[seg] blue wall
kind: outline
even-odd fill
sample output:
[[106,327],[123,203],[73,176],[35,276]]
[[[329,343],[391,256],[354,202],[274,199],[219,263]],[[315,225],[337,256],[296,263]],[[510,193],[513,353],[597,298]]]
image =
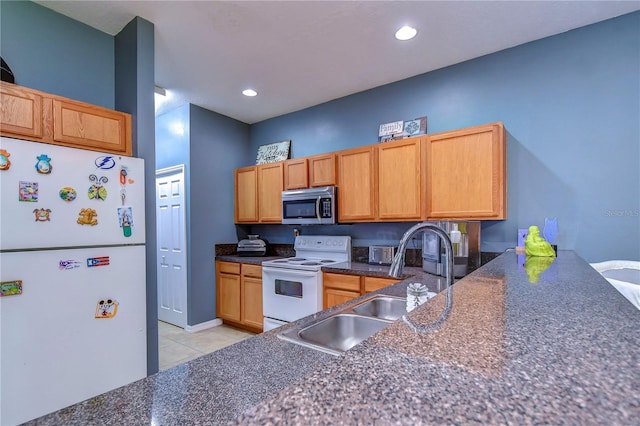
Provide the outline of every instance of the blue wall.
[[[251,150],[244,163],[251,164],[258,145],[286,139],[292,139],[292,158],[375,143],[379,123],[428,116],[428,132],[432,133],[503,120],[509,133],[508,160],[509,220],[484,223],[482,229],[482,251],[501,251],[516,244],[516,230],[534,224],[543,227],[545,217],[557,217],[560,231],[557,241],[560,249],[574,249],[589,262],[610,259],[640,259],[640,11],[554,36],[255,124],[251,126]],[[410,223],[342,226],[338,231],[325,226],[321,232],[332,233],[347,232],[358,240],[397,241]],[[253,230],[276,241],[293,239],[288,228],[256,226]],[[318,232],[314,229],[302,230],[306,233]]]
[[154,24],[136,16],[115,37],[115,47],[114,54],[116,71],[115,78],[115,109],[132,114],[132,134],[133,156],[145,159],[145,192],[146,280],[147,356],[147,373],[152,374],[158,371],[159,361],[158,355],[157,274],[156,260],[157,256],[155,207],[155,134],[154,89],[155,62],[154,57]]
[[0,54],[14,73],[17,84],[28,87],[113,109],[115,104],[115,77],[114,38],[109,35],[37,4],[25,1],[0,1]]
[[249,125],[191,104],[190,109],[190,136],[191,140],[190,163],[191,178],[189,185],[190,222],[188,227],[190,235],[189,258],[191,275],[190,279],[189,324],[195,324],[215,318],[215,272],[213,260],[215,256],[214,245],[235,241],[236,233],[233,225],[234,217],[234,168],[238,166],[246,153],[249,143]]
[[215,288],[214,245],[236,241],[236,232],[234,226],[234,169],[242,164],[249,150],[249,125],[197,106],[188,104],[157,117],[156,122],[156,153],[158,169],[181,164],[186,165],[186,220],[188,248],[187,270],[188,292],[188,325],[195,325],[215,318]]

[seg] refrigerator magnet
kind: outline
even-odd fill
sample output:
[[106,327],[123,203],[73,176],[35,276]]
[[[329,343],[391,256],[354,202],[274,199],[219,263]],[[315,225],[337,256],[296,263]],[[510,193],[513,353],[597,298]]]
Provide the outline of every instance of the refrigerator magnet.
[[126,207],[121,207],[117,208],[118,220],[119,224],[123,231],[123,235],[126,237],[130,237],[132,233],[133,219],[132,211],[132,207],[128,206]]
[[112,318],[116,315],[118,307],[118,302],[113,299],[107,299],[105,300],[100,300],[97,304],[95,314],[95,318],[98,319]]
[[35,215],[35,221],[37,222],[41,222],[50,221],[50,216],[51,210],[49,209],[42,208],[40,209],[34,209],[33,212]]
[[98,224],[97,216],[98,216],[96,211],[90,208],[84,208],[79,211],[79,216],[76,223],[83,225],[89,225],[94,226]]
[[97,169],[106,170],[112,169],[116,164],[115,160],[113,156],[100,156],[95,159],[94,163]]
[[43,154],[41,154],[41,155],[37,157],[37,161],[35,165],[35,167],[36,171],[40,174],[50,174],[52,171],[53,167],[51,163],[51,158],[47,156],[49,155]]
[[77,195],[77,193],[75,189],[71,187],[67,186],[62,188],[61,188],[59,192],[59,196],[62,200],[66,202],[70,202],[76,199]]
[[110,260],[109,256],[103,256],[101,257],[87,258],[87,267],[88,267],[108,266],[110,264]]
[[34,182],[20,181],[19,184],[19,201],[26,202],[38,202],[38,183]]
[[74,260],[71,259],[67,260],[60,260],[59,263],[59,269],[62,270],[67,270],[79,268],[81,266],[81,262]]
[[88,195],[89,199],[106,200],[107,196],[107,191],[103,184],[108,182],[108,178],[104,176],[98,178],[95,174],[91,174],[88,179],[94,183],[89,187],[88,191]]
[[18,295],[22,293],[22,280],[15,280],[11,281],[0,282],[0,297],[11,296]]
[[11,154],[5,150],[4,149],[0,149],[0,170],[7,170],[9,169],[11,165],[11,160],[10,162],[9,158]]

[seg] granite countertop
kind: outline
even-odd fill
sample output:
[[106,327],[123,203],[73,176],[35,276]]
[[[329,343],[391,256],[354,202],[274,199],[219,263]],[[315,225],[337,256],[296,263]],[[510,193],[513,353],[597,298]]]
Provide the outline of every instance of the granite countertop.
[[[215,424],[227,422],[242,424],[326,424],[347,422],[361,424],[463,424],[475,422],[485,424],[635,424],[640,416],[640,376],[638,352],[640,345],[640,312],[591,267],[574,253],[563,250],[547,270],[531,261],[525,270],[514,251],[507,252],[455,284],[450,292],[454,302],[442,326],[428,334],[419,336],[398,320],[341,356],[337,357],[276,339],[276,329],[36,420],[33,424]],[[430,322],[442,313],[447,292],[443,292],[410,313],[415,321]],[[441,279],[417,271],[415,276],[377,292],[388,294],[405,294],[407,282],[422,281],[433,291]],[[327,315],[326,310],[286,326],[294,327]]]

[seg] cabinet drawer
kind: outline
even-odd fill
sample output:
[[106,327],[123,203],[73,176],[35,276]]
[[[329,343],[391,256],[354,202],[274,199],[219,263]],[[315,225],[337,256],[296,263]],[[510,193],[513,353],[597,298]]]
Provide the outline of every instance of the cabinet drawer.
[[238,263],[233,262],[219,261],[218,264],[218,272],[239,275],[240,273],[240,264]]
[[393,284],[400,281],[393,279],[382,278],[370,277],[364,277],[364,289],[365,293],[375,291]]
[[323,273],[323,285],[326,289],[327,287],[360,292],[360,276],[341,274],[327,273]]
[[262,277],[262,269],[261,265],[246,264],[242,264],[242,275],[251,277],[260,278]]

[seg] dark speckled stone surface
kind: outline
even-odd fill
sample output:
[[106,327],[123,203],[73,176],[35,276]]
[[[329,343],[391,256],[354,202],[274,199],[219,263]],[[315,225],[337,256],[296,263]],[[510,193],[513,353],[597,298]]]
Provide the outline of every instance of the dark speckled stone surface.
[[[52,425],[120,424],[151,425],[208,425],[224,423],[251,424],[564,424],[585,425],[598,424],[635,425],[640,417],[640,357],[640,312],[591,267],[572,252],[560,251],[559,256],[534,284],[513,251],[504,254],[452,286],[453,306],[441,327],[426,335],[417,335],[399,320],[377,333],[338,358],[277,339],[274,330],[36,420],[31,424]],[[404,272],[417,274],[400,283],[378,292],[403,296],[407,283],[420,280],[436,291],[441,279],[407,267]],[[411,312],[412,319],[427,322],[441,314],[445,292]],[[300,320],[286,327],[297,327],[328,315],[330,310]],[[354,263],[351,268],[367,268],[367,274],[379,272]]]
[[[339,423],[376,424],[616,424],[625,425],[638,424],[640,417],[640,373],[639,365],[640,312],[574,252],[561,252],[555,262],[532,284],[514,252],[508,252],[453,286],[453,308],[441,328],[426,335],[417,335],[399,320],[332,362],[326,363],[304,380],[244,413],[236,422],[243,424],[326,424]],[[414,311],[411,318],[426,322],[438,316],[444,304],[444,292]]]

